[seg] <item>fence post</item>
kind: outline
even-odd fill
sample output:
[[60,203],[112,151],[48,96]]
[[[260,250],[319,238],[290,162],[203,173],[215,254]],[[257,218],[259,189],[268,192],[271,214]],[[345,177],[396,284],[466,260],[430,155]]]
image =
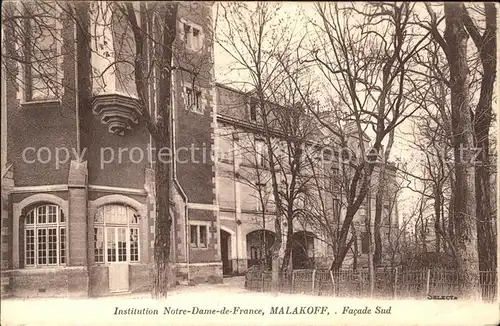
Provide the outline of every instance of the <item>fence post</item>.
[[395,299],[397,298],[397,294],[398,278],[398,267],[395,267],[394,284],[393,298]]
[[426,295],[427,297],[430,293],[430,279],[431,271],[428,267],[427,269],[427,273],[426,286]]
[[292,270],[292,274],[291,289],[291,293],[295,293],[295,270]]
[[262,271],[261,276],[261,292],[264,292],[264,271]]
[[315,292],[315,283],[316,269],[314,269],[312,273],[312,294],[316,293]]
[[363,286],[362,273],[360,268],[359,273],[359,281],[360,291],[359,295],[362,295],[363,293]]
[[336,296],[335,285],[334,279],[333,272],[334,271],[330,270],[330,275],[332,283],[333,293],[334,298]]

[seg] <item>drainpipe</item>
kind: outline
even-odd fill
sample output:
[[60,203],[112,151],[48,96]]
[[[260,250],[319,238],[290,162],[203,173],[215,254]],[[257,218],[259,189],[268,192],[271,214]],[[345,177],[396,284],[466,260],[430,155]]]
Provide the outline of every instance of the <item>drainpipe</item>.
[[[174,153],[176,153],[176,120],[175,116],[176,112],[176,100],[172,95],[171,102],[171,138],[172,144],[171,142],[172,165],[172,170],[173,182],[175,186],[178,190],[182,197],[185,204],[185,248],[186,254],[187,276],[188,284],[191,278],[190,275],[190,249],[188,240],[189,222],[189,211],[188,206],[189,200],[185,192],[179,182],[177,178],[176,159]],[[175,89],[176,85],[176,77],[175,73],[176,69],[172,64],[172,69],[172,88]]]
[[[75,99],[76,139],[76,150],[78,154],[78,165],[82,163],[80,159],[81,158],[81,142],[80,123],[79,100],[79,84],[78,77],[79,79],[78,61],[78,25],[76,21],[74,23],[74,82],[75,88],[74,95]],[[91,294],[91,268],[89,252],[88,247],[86,251],[87,273],[87,295],[90,296]],[[88,212],[88,175],[86,175],[85,180],[85,193],[87,197],[85,201],[85,211]],[[85,222],[86,226],[85,238],[87,246],[89,246],[89,226],[88,215]],[[76,5],[73,9],[77,10]]]
[[74,62],[75,86],[75,104],[76,126],[76,140],[77,144],[76,144],[78,156],[80,158],[81,151],[80,140],[80,129],[79,102],[78,89],[79,91],[78,74],[78,50],[77,29],[78,27],[75,21],[74,28],[75,51],[74,58]]
[[[238,205],[237,201],[241,200],[240,199],[238,195],[238,199],[236,195],[238,192],[237,187],[239,187],[238,183],[237,172],[238,172],[236,167],[238,163],[237,163],[236,159],[237,159],[235,151],[236,151],[236,142],[233,135],[232,144],[233,167],[233,171],[234,185],[233,183],[234,197],[235,200],[234,205],[235,210],[236,236],[235,246],[236,254],[236,270],[239,275],[239,257],[240,259],[239,250],[239,243],[241,235],[238,231]],[[234,268],[233,266],[233,270],[234,272]]]

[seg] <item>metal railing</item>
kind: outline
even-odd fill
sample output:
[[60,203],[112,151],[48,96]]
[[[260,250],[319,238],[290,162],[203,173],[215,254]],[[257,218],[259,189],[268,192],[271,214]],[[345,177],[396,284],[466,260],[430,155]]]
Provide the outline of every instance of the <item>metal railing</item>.
[[[453,270],[437,269],[401,270],[397,269],[380,269],[375,271],[375,286],[373,292],[371,291],[369,274],[368,270],[343,270],[335,271],[315,269],[303,269],[284,272],[279,274],[278,291],[288,293],[296,293],[340,297],[353,297],[396,298],[417,298],[424,299],[430,296],[460,296],[461,288],[457,272]],[[268,292],[272,290],[272,276],[270,271],[259,269],[249,269],[246,275],[245,287],[253,291]],[[494,302],[497,297],[497,271],[481,271],[479,280],[482,300],[488,302]]]

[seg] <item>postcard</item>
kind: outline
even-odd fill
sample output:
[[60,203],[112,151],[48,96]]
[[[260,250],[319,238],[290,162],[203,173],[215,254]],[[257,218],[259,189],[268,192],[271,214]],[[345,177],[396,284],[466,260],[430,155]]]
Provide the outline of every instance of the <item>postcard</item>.
[[352,2],[76,1],[9,1],[2,3],[1,118],[1,325],[494,325],[500,321],[498,306],[498,188],[497,7],[494,3]]

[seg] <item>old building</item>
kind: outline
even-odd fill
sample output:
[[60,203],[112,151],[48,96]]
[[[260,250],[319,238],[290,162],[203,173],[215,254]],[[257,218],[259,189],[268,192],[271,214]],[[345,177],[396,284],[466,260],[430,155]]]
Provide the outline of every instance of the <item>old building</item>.
[[[137,110],[138,95],[131,65],[136,59],[134,35],[122,12],[111,3],[92,3],[87,18],[90,34],[89,68],[85,71],[85,51],[80,51],[78,25],[65,8],[49,3],[32,5],[12,3],[2,8],[13,13],[29,13],[10,17],[21,17],[21,24],[4,23],[2,30],[2,177],[1,255],[2,293],[17,296],[98,296],[148,290],[150,286],[150,269],[153,257],[155,206],[154,161],[160,154]],[[177,33],[172,74],[172,114],[168,122],[171,127],[172,196],[171,213],[175,218],[172,225],[171,258],[178,281],[222,282],[222,274],[244,273],[250,266],[262,263],[274,241],[274,205],[265,176],[268,170],[258,113],[249,95],[215,83],[213,71],[213,42],[210,28],[212,11],[210,3],[180,3],[177,18]],[[293,247],[290,260],[293,268],[325,267],[332,260],[332,250],[326,239],[334,235],[324,233],[318,225],[299,218],[294,221]],[[366,238],[362,233],[363,216],[372,213],[373,197],[359,211],[357,219],[359,252],[350,253],[345,265],[350,266],[355,255],[361,266],[366,258]],[[150,115],[156,117],[159,89],[158,76],[165,72],[149,69],[147,76],[147,103]],[[148,35],[157,35],[155,19],[145,19],[154,9],[144,4],[134,4],[137,22]],[[329,219],[341,215],[340,198],[329,196],[323,218]],[[80,83],[92,80],[92,101],[81,111]],[[157,45],[145,38],[147,50],[140,59],[153,67]],[[388,205],[384,205],[384,226],[398,225]],[[315,203],[313,197],[300,199],[295,203],[305,211]],[[323,148],[313,139],[306,139],[313,148]],[[323,131],[315,130],[319,138],[329,138]],[[30,59],[15,57],[14,53],[25,53]],[[256,167],[263,173],[257,177],[253,174]],[[258,189],[263,190],[261,199],[255,194]],[[321,170],[332,171],[328,164]]]
[[[246,93],[222,84],[216,84],[217,115],[217,132],[216,145],[218,149],[217,166],[217,186],[221,239],[221,257],[225,274],[240,273],[253,265],[260,264],[267,257],[270,264],[270,249],[275,239],[274,219],[276,210],[272,193],[262,118],[257,105],[258,101],[251,92]],[[284,179],[279,183],[286,188],[291,186],[292,173],[287,168],[281,169],[293,153],[287,151],[286,137],[304,138],[302,146],[306,147],[314,163],[307,163],[307,157],[303,157],[301,171],[296,172],[297,179],[306,177],[307,181],[297,187],[297,197],[292,208],[304,211],[293,219],[293,241],[290,264],[293,269],[310,268],[328,268],[333,258],[332,244],[337,236],[336,231],[342,223],[346,208],[341,205],[345,198],[338,190],[328,188],[334,183],[338,189],[341,178],[335,154],[342,150],[334,143],[335,137],[313,123],[292,135],[283,132],[286,116],[272,117],[273,113],[268,113],[272,131],[274,158],[279,161],[276,169],[277,179]],[[357,239],[348,254],[343,265],[347,267],[367,267],[368,239],[364,221],[367,214],[371,216],[371,232],[374,233],[374,225],[377,186],[380,166],[377,166],[371,178],[372,182],[368,196],[354,218]],[[381,235],[383,247],[382,263],[388,263],[390,242],[398,232],[398,220],[395,207],[395,168],[387,164],[387,185],[382,206]],[[358,140],[354,134],[349,137],[350,147],[356,148]],[[284,256],[286,237],[284,233],[280,256]],[[323,203],[318,201],[318,191],[322,192]],[[332,231],[326,232],[326,225],[331,226]],[[312,179],[312,169],[318,177]],[[302,192],[299,188],[308,188],[308,192]],[[315,206],[327,207],[319,211]],[[319,190],[316,182],[324,185]],[[300,119],[311,119],[305,115]],[[287,202],[286,193],[282,201]],[[282,232],[286,233],[286,229],[282,226]],[[284,207],[291,205],[285,202]],[[367,148],[369,139],[365,141]]]
[[[6,53],[2,84],[2,291],[17,296],[97,296],[117,292],[141,291],[149,289],[155,217],[154,172],[151,156],[155,157],[152,140],[144,124],[139,122],[136,108],[137,93],[129,61],[134,62],[134,39],[130,26],[113,3],[90,3],[93,8],[88,17],[90,26],[93,103],[85,113],[78,110],[79,92],[82,70],[75,40],[79,42],[77,27],[64,4],[48,3],[11,3],[3,7],[4,14],[25,13],[26,19],[20,19],[20,24],[4,23],[2,31],[2,53]],[[178,154],[172,167],[174,180],[172,211],[176,218],[173,224],[171,256],[179,280],[191,278],[196,282],[222,282],[222,277],[218,238],[218,221],[215,206],[215,166],[212,158],[215,122],[212,66],[201,63],[211,61],[213,49],[210,31],[211,3],[181,3],[178,10],[176,52],[173,61],[172,83],[173,87],[172,146]],[[154,117],[159,84],[152,75],[148,88],[150,113]],[[34,57],[33,64],[26,64],[11,55],[25,51]],[[144,18],[136,14],[139,25],[153,35],[157,31]],[[133,10],[147,12],[154,9],[136,3]],[[151,44],[145,59],[152,62],[155,47]],[[195,64],[197,79],[192,78]]]

